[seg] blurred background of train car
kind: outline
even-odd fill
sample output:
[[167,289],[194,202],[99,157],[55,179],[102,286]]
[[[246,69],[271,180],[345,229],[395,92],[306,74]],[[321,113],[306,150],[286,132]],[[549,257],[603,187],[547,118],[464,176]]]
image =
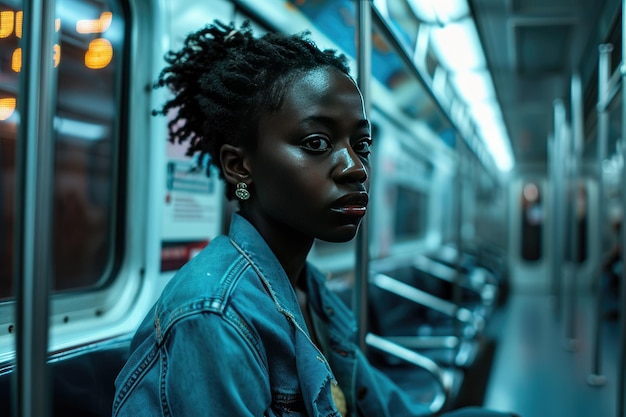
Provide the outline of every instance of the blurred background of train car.
[[186,34],[217,18],[224,22],[250,20],[258,33],[275,30],[292,33],[307,30],[320,46],[337,49],[347,54],[368,102],[375,143],[369,215],[360,238],[345,244],[316,243],[309,259],[329,274],[329,286],[361,315],[361,341],[372,361],[436,412],[473,404],[517,412],[524,416],[624,417],[625,379],[623,252],[624,158],[622,89],[623,7],[619,0],[209,0],[205,1],[143,0],[0,0],[0,415],[110,415],[114,379],[124,360],[132,332],[175,271],[225,228],[234,206],[223,198],[223,185],[205,160],[184,156],[184,147],[167,142],[165,119],[150,116],[169,93],[150,89],[168,50],[179,47]]

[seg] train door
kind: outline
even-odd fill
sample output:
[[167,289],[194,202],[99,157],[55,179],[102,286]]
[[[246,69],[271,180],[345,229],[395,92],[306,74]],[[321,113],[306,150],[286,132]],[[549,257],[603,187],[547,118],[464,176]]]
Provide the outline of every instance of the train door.
[[516,288],[525,289],[547,289],[548,260],[550,255],[545,224],[547,210],[549,202],[546,180],[540,176],[529,176],[517,179],[512,182],[510,189],[509,248],[509,255],[512,273],[512,283]]
[[[588,288],[591,283],[592,270],[599,255],[599,248],[591,244],[590,233],[596,226],[595,214],[598,209],[598,197],[597,184],[587,178],[581,178],[575,186],[569,186],[570,191],[564,194],[564,209],[554,211],[555,199],[545,178],[535,177],[519,178],[512,184],[510,198],[511,216],[509,222],[510,231],[509,254],[513,272],[513,284],[520,289],[535,289],[546,290],[550,284],[550,275],[549,268],[554,260],[557,249],[554,245],[559,245],[563,255],[564,283],[568,284],[570,275],[576,273],[578,286]],[[560,233],[553,227],[559,220],[565,228]],[[558,233],[558,237],[553,240],[552,233]]]

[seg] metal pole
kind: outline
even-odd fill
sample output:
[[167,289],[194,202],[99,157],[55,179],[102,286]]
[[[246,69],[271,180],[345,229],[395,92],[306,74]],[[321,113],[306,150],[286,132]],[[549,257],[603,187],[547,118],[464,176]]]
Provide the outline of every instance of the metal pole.
[[52,132],[55,108],[56,74],[53,68],[53,49],[55,34],[55,0],[31,0],[24,3],[23,67],[20,79],[19,112],[20,117],[17,149],[16,176],[15,264],[14,273],[16,288],[16,355],[14,414],[19,417],[48,416],[50,409],[50,401],[47,362],[48,332],[48,298],[51,274],[51,224],[49,217],[52,212],[52,181],[54,148]]
[[571,116],[572,128],[572,137],[569,156],[571,181],[570,185],[571,211],[571,236],[570,243],[571,259],[569,298],[566,335],[566,347],[571,350],[575,350],[577,345],[576,324],[576,312],[578,300],[578,269],[579,234],[578,204],[579,184],[580,177],[579,170],[579,161],[582,149],[583,139],[582,91],[581,82],[579,76],[573,75],[571,83],[572,117]]
[[558,218],[557,205],[557,173],[556,164],[557,160],[556,153],[556,135],[553,133],[548,136],[547,145],[548,168],[549,182],[548,180],[549,203],[549,212],[548,217],[550,220],[547,224],[549,228],[549,237],[550,235],[549,249],[550,257],[551,261],[549,265],[550,269],[550,292],[553,303],[557,298],[558,287],[556,278],[559,273],[558,267],[555,261],[556,257],[556,250],[559,243],[556,231],[556,219]]
[[562,285],[563,281],[564,251],[562,243],[565,241],[565,216],[563,216],[565,209],[566,187],[564,163],[565,139],[566,139],[565,124],[565,110],[561,100],[555,100],[554,105],[554,124],[555,128],[554,141],[554,180],[555,186],[553,218],[555,236],[554,241],[555,245],[553,249],[553,290],[555,298],[554,310],[557,318],[560,318],[563,304],[563,292]]
[[[368,223],[366,218],[361,223],[356,241],[356,254],[355,277],[353,296],[353,311],[357,321],[357,328],[358,344],[363,352],[367,351],[365,339],[367,331],[367,313],[369,270],[369,250]],[[372,35],[371,0],[359,0],[357,4],[357,36],[358,40],[357,51],[357,83],[362,94],[366,113],[370,117],[370,91],[369,86],[371,74],[371,51]],[[371,170],[369,180],[371,184]]]
[[[462,209],[464,200],[463,191],[463,177],[465,166],[465,151],[464,144],[461,138],[457,138],[457,153],[458,157],[457,172],[455,180],[455,193],[458,199],[455,204],[455,231],[454,229],[456,243],[457,255],[455,262],[455,271],[453,293],[453,300],[458,310],[461,306],[462,301],[461,272],[461,265],[463,246],[463,231],[464,213]],[[455,334],[459,342],[462,338],[463,334],[463,324],[459,321],[455,321]],[[462,343],[457,342],[456,347],[457,353]],[[475,184],[473,177],[470,183]],[[476,172],[475,169],[470,172]]]
[[[620,296],[620,304],[621,308],[620,321],[620,340],[618,352],[618,362],[617,366],[618,378],[616,398],[617,398],[617,417],[626,417],[626,409],[625,405],[626,391],[626,352],[626,272],[626,268],[622,268],[622,274],[620,284],[621,291]],[[621,254],[622,263],[626,258],[626,210],[622,210],[621,243]],[[626,105],[622,104],[622,118],[621,122],[622,128],[622,138],[626,138]],[[622,204],[626,203],[626,182],[625,178],[626,170],[626,166],[622,174]],[[622,58],[626,51],[626,28],[622,25]],[[620,68],[622,79],[622,87],[626,81],[626,64],[623,58]],[[626,0],[622,0],[622,22],[626,17]],[[626,159],[626,146],[622,146],[622,154]]]
[[600,203],[597,212],[597,226],[595,233],[595,246],[600,249],[600,255],[595,275],[593,277],[595,291],[594,316],[594,331],[592,343],[592,366],[590,374],[587,379],[588,385],[599,386],[606,384],[606,377],[602,375],[601,366],[602,340],[602,295],[601,284],[603,269],[602,252],[606,219],[604,206],[605,198],[603,172],[603,162],[606,157],[607,150],[608,130],[609,119],[607,110],[608,86],[610,75],[612,45],[608,44],[599,45],[598,90],[598,104],[597,108],[598,128],[597,159],[597,184]]

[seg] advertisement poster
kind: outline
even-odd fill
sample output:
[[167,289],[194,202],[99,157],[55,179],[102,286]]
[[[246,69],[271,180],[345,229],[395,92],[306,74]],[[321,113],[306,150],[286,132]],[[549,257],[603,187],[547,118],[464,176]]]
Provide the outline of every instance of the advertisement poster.
[[201,161],[198,154],[192,158],[185,155],[187,144],[177,144],[167,143],[166,178],[162,230],[161,271],[169,271],[178,269],[207,245],[211,239],[221,232],[223,195],[223,183],[218,177],[218,171],[213,167],[209,169],[209,158],[208,154]]

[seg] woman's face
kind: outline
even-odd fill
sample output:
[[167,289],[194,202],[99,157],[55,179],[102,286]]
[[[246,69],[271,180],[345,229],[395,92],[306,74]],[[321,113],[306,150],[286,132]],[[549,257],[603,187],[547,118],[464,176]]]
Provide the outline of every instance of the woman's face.
[[351,79],[333,67],[310,71],[297,78],[287,90],[281,107],[276,111],[262,116],[259,125],[258,146],[249,159],[251,176],[251,190],[252,196],[246,209],[257,220],[281,233],[293,233],[296,238],[311,239],[315,238],[335,242],[347,241],[353,238],[366,211],[368,196],[369,155],[371,143],[370,126],[365,114],[361,94]]

